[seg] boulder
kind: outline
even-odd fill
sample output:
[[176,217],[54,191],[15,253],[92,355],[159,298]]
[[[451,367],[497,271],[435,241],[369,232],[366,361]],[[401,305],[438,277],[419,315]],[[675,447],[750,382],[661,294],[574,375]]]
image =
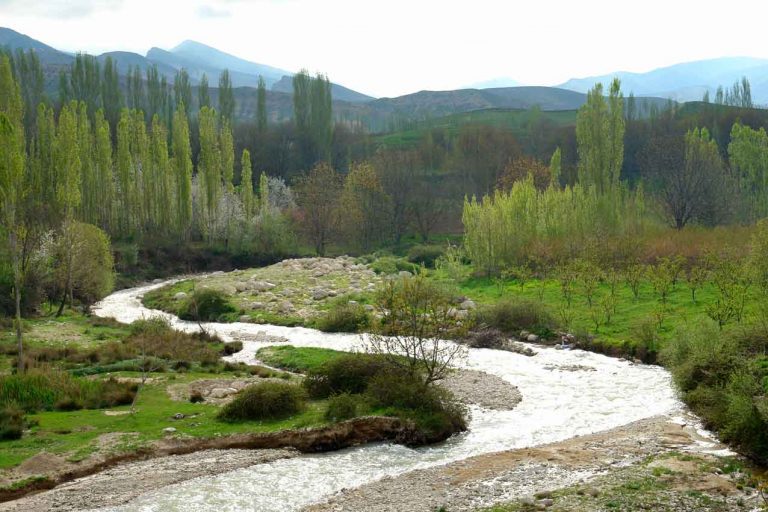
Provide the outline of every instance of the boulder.
[[238,320],[239,322],[246,323],[250,323],[251,321],[251,317],[247,315],[241,315]]
[[464,311],[473,310],[477,307],[475,302],[471,300],[467,299],[460,304],[459,308]]
[[363,309],[367,312],[373,312],[375,309],[373,305],[367,304],[363,306]]
[[210,391],[209,396],[213,398],[224,398],[231,395],[235,394],[239,391],[234,388],[229,387],[227,388],[214,388]]
[[329,296],[329,291],[321,288],[314,288],[316,289],[312,289],[310,293],[313,300],[322,300]]
[[258,292],[264,292],[272,289],[276,287],[274,284],[264,281],[253,280],[251,284],[251,289]]
[[164,434],[171,434],[176,432],[177,430],[176,428],[172,427],[167,427],[162,430]]
[[397,274],[401,278],[405,278],[412,277],[413,275],[411,272],[407,271],[401,271]]
[[260,310],[264,309],[265,305],[261,302],[254,302],[250,304],[250,308],[253,310]]
[[537,335],[532,333],[526,337],[526,341],[530,343],[538,343],[540,339],[541,338]]
[[183,292],[179,292],[174,295],[174,299],[177,300],[181,300],[186,299],[187,295],[187,293]]
[[278,311],[281,313],[292,313],[295,309],[292,303],[288,301],[282,301],[278,306]]

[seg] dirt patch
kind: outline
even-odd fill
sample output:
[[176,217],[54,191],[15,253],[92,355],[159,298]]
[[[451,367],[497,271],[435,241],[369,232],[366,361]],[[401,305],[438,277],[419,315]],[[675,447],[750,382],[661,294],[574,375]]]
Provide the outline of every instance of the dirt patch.
[[21,475],[40,475],[48,473],[52,471],[61,471],[69,468],[73,466],[63,458],[59,456],[45,452],[42,452],[24,461],[18,466],[14,470]]

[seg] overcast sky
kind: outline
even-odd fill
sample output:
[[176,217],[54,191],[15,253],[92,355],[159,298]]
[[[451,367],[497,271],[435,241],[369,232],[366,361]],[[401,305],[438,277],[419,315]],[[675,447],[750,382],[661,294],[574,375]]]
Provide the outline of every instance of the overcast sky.
[[249,60],[294,71],[303,68],[327,73],[332,81],[375,96],[393,96],[425,89],[450,89],[498,77],[510,77],[529,85],[555,85],[569,79],[620,70],[643,71],[680,62],[722,56],[768,57],[768,3],[764,0],[737,0],[729,2],[702,0],[646,0],[642,2],[586,0],[81,0],[0,0],[0,26],[6,26],[63,50],[96,53],[111,50],[126,50],[144,54],[152,46],[169,49],[186,39],[196,40]]

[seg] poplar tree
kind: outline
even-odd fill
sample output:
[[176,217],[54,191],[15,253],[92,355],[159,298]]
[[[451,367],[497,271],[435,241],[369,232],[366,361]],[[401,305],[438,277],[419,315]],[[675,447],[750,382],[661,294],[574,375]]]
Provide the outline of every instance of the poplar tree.
[[78,131],[78,102],[73,100],[69,105],[64,105],[59,115],[55,144],[56,158],[56,164],[59,169],[60,179],[57,189],[57,199],[64,216],[62,228],[63,259],[60,263],[64,269],[64,283],[62,283],[62,298],[56,316],[60,316],[68,299],[72,300],[72,281],[76,240],[74,231],[75,221],[74,214],[81,202],[81,166]]
[[10,253],[14,284],[13,288],[15,308],[15,328],[18,356],[18,372],[24,372],[23,343],[23,335],[21,317],[21,298],[24,279],[21,258],[23,240],[25,233],[23,207],[27,190],[24,183],[25,153],[23,114],[24,109],[19,86],[14,79],[9,58],[1,54],[0,59],[0,224],[8,237],[8,249]]
[[151,222],[158,231],[167,233],[172,225],[173,216],[172,185],[169,170],[168,135],[165,127],[157,114],[153,118],[151,132],[152,189],[154,202],[151,206]]
[[332,118],[331,86],[327,77],[319,74],[311,81],[311,105],[310,128],[314,153],[313,157],[315,161],[329,161],[330,159],[332,136],[333,131]]
[[235,108],[235,102],[230,75],[229,71],[225,69],[219,76],[219,110],[222,117],[231,123],[233,121]]
[[146,99],[141,70],[137,64],[131,73],[129,71],[129,79],[131,95],[131,102],[130,106],[132,109],[144,111],[146,110]]
[[257,128],[259,133],[263,133],[267,130],[268,120],[266,101],[266,84],[261,74],[259,77],[257,89]]
[[252,165],[250,157],[250,152],[246,149],[244,149],[241,158],[241,171],[240,196],[247,219],[250,219],[254,212],[254,195],[252,177]]
[[167,123],[166,113],[164,107],[166,89],[165,76],[161,82],[157,66],[154,65],[146,68],[147,96],[147,116],[152,119],[155,114],[159,114],[163,120]]
[[216,219],[216,210],[221,194],[222,177],[221,168],[221,156],[218,139],[217,114],[215,110],[204,106],[200,111],[199,120],[199,132],[200,152],[198,162],[198,174],[203,194],[203,227],[210,242],[213,235],[213,225]]
[[222,176],[224,188],[227,193],[232,193],[234,189],[233,183],[234,177],[234,146],[233,137],[229,121],[225,118],[221,122],[220,145],[222,168]]
[[110,55],[105,59],[104,66],[102,89],[102,100],[104,111],[104,115],[112,128],[116,127],[122,106],[122,96],[119,83],[119,74],[116,64],[112,59]]
[[78,153],[80,165],[80,213],[79,218],[85,222],[91,224],[96,224],[97,220],[97,204],[98,199],[97,195],[98,187],[93,158],[93,136],[87,110],[85,103],[80,102],[78,106],[77,115],[77,140],[79,153]]
[[134,208],[137,202],[137,184],[138,176],[135,176],[131,155],[131,141],[133,130],[133,117],[129,109],[122,109],[117,130],[117,160],[116,164],[117,176],[117,196],[118,200],[116,205],[117,219],[119,231],[123,237],[134,234],[135,228],[135,221]]
[[192,166],[189,128],[186,114],[184,110],[184,104],[180,104],[173,117],[172,144],[173,157],[172,162],[176,193],[175,224],[177,232],[181,239],[188,239],[192,221]]
[[549,167],[550,175],[550,185],[556,187],[560,188],[561,164],[561,152],[560,147],[557,147],[551,158]]
[[198,100],[199,108],[207,107],[211,106],[208,80],[207,76],[204,72],[201,77],[200,84],[198,90]]
[[182,103],[186,109],[186,114],[189,115],[189,109],[191,109],[192,101],[192,97],[191,86],[188,72],[184,67],[176,73],[173,86],[175,105],[177,109]]
[[113,228],[113,203],[115,199],[114,188],[114,176],[112,154],[112,143],[110,125],[104,114],[103,109],[96,112],[94,124],[94,166],[98,190],[96,195],[97,215],[97,223],[104,230],[110,233]]
[[308,166],[312,164],[313,155],[312,157],[313,150],[311,146],[311,78],[306,70],[302,70],[293,77],[293,98],[294,120],[301,158],[301,162],[302,166]]

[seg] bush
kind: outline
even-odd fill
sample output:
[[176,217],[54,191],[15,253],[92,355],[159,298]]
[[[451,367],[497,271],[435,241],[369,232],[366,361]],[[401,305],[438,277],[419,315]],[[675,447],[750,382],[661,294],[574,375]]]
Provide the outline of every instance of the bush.
[[227,296],[222,291],[210,288],[195,289],[186,300],[182,307],[179,315],[182,319],[198,321],[217,321],[223,316],[232,313],[236,311],[235,307],[229,303]]
[[173,330],[169,320],[167,318],[160,316],[154,316],[148,319],[140,319],[133,322],[130,326],[130,333],[135,336],[142,335],[162,335],[172,330]]
[[9,375],[0,377],[0,408],[14,405],[27,412],[33,412],[39,410],[52,410],[58,405],[65,407],[74,407],[75,403],[87,408],[99,408],[130,403],[135,395],[135,384],[121,383],[113,379],[102,381],[74,377],[64,372],[35,370],[22,375]]
[[0,440],[11,440],[20,439],[22,436],[24,425],[23,411],[14,406],[7,406],[4,408],[0,409]]
[[234,400],[230,402],[221,409],[217,417],[225,421],[264,420],[285,418],[303,411],[306,406],[306,392],[300,387],[292,384],[280,382],[266,382],[247,387],[240,392]]
[[507,338],[499,329],[491,327],[481,327],[481,328],[471,331],[467,334],[466,341],[467,345],[474,348],[491,348],[498,349],[503,346]]
[[323,332],[345,332],[352,333],[357,332],[367,327],[370,323],[370,318],[364,308],[358,304],[346,304],[335,305],[316,321],[316,327]]
[[224,343],[223,350],[223,355],[228,356],[239,352],[243,350],[243,345],[241,341],[234,341],[230,342]]
[[518,335],[520,331],[525,330],[547,337],[551,335],[555,327],[555,322],[550,312],[540,303],[524,300],[508,300],[481,307],[478,312],[478,322],[483,325],[501,330],[503,332]]
[[366,354],[346,354],[325,362],[317,369],[309,371],[303,383],[309,394],[313,398],[325,398],[334,394],[346,393],[357,394],[365,392],[370,381],[377,375],[398,370],[385,357]]
[[419,269],[419,266],[411,263],[404,259],[391,256],[384,256],[377,259],[372,263],[370,265],[371,269],[378,274],[394,274],[401,271],[407,271],[413,273],[417,273]]
[[418,265],[424,265],[425,267],[434,268],[436,260],[444,255],[445,251],[444,247],[436,245],[418,245],[413,247],[412,247],[408,253],[408,261]]
[[347,393],[342,393],[330,397],[325,414],[325,420],[336,422],[353,418],[357,416],[361,407],[359,396],[354,395]]

